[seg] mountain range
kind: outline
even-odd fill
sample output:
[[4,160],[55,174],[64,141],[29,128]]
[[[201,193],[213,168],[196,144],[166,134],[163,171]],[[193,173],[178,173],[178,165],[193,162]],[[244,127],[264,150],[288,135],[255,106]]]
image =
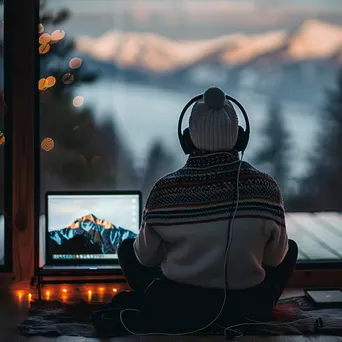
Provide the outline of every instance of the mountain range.
[[114,225],[106,220],[98,218],[94,214],[90,214],[76,220],[65,228],[49,232],[49,251],[53,254],[115,254],[121,242],[128,238],[135,238],[136,234],[131,231]]
[[126,82],[132,82],[179,90],[189,89],[193,92],[214,84],[222,87],[236,89],[247,89],[273,97],[278,96],[286,100],[303,101],[321,101],[320,96],[334,83],[337,69],[342,66],[342,27],[317,20],[308,20],[293,32],[279,30],[253,35],[236,33],[211,39],[178,41],[151,33],[128,33],[117,31],[109,32],[97,38],[81,37],[76,41],[76,49],[101,76],[114,79],[121,75]]
[[151,33],[126,33],[118,31],[108,32],[99,38],[81,37],[76,42],[77,50],[99,60],[113,63],[121,67],[134,67],[148,71],[161,73],[174,71],[183,67],[210,61],[234,66],[253,65],[258,66],[266,58],[274,63],[281,63],[311,60],[324,60],[342,63],[342,27],[316,20],[307,20],[296,32],[288,32],[284,30],[272,31],[260,34],[249,35],[240,33],[232,34],[211,39],[190,41],[176,41]]

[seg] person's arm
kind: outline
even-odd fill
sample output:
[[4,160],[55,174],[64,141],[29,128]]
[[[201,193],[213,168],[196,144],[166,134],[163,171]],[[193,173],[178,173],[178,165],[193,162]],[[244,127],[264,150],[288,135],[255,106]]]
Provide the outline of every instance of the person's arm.
[[286,228],[285,215],[284,204],[280,190],[277,185],[275,189],[277,194],[278,208],[278,222],[269,220],[265,221],[265,228],[268,240],[264,248],[263,264],[267,266],[276,267],[282,262],[286,255],[288,250],[288,237]]
[[288,238],[286,228],[279,225],[273,221],[266,221],[266,229],[269,233],[269,238],[266,244],[264,249],[263,264],[266,266],[276,267],[282,262],[288,250]]
[[[148,199],[144,210],[141,227],[140,231],[133,245],[135,254],[139,262],[143,265],[147,267],[155,267],[160,265],[166,255],[165,243],[160,236],[156,231],[148,222],[146,218],[146,213],[148,209],[148,204],[150,200]],[[149,198],[151,197],[153,190],[152,190]]]

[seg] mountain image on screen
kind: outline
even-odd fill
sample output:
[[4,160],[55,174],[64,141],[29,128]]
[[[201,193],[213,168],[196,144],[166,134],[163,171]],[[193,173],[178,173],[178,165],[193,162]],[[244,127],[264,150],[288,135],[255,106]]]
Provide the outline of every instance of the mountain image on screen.
[[98,218],[94,214],[89,214],[74,221],[73,223],[66,227],[58,230],[50,231],[48,234],[48,249],[51,254],[116,254],[119,246],[122,241],[128,238],[135,238],[136,234],[130,230],[118,227],[106,220]]

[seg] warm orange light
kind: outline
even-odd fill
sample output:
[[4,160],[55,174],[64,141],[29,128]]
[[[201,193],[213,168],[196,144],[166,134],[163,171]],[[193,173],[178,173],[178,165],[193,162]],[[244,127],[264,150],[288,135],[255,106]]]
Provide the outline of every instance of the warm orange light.
[[54,76],[50,76],[46,78],[45,83],[45,87],[49,88],[54,86],[56,83],[56,78]]
[[49,43],[50,43],[51,39],[51,36],[47,33],[42,34],[39,38],[39,43],[43,45],[45,45]]
[[55,144],[54,143],[53,139],[49,138],[46,138],[42,140],[41,145],[41,149],[47,152],[51,151],[54,147]]
[[32,298],[32,294],[30,292],[28,295],[28,299],[30,302]]
[[4,145],[5,143],[5,137],[4,133],[0,131],[0,146]]
[[104,287],[103,289],[102,287],[98,290],[103,291],[104,291]]
[[74,80],[74,75],[70,73],[66,73],[62,78],[63,83],[66,84],[71,84]]
[[18,292],[18,296],[20,300],[22,297],[22,292]]
[[113,292],[117,292],[117,289],[115,288],[114,287]]
[[66,293],[67,291],[68,290],[64,288],[63,287],[62,292]]
[[65,31],[61,30],[56,30],[52,32],[51,37],[51,43],[55,43],[61,40],[65,37]]
[[49,43],[45,44],[43,44],[39,46],[39,54],[42,55],[46,54],[50,51],[51,47]]
[[89,289],[88,294],[92,294],[92,291],[90,290]]
[[41,35],[44,31],[44,27],[43,24],[40,23],[38,26],[39,35],[40,33]]
[[49,296],[50,294],[50,292],[48,291],[46,291],[46,295]]
[[47,88],[45,84],[46,80],[47,79],[43,78],[39,80],[38,85],[38,90],[41,91],[45,90]]

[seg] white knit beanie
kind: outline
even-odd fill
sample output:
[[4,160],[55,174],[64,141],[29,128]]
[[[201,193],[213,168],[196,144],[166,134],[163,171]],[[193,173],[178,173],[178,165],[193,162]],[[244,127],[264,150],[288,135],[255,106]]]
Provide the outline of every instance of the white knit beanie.
[[189,121],[189,126],[190,136],[197,149],[204,151],[229,151],[233,149],[236,144],[238,136],[238,118],[235,110],[231,102],[227,100],[223,91],[218,88],[210,88],[203,94],[203,99],[196,102],[192,110]]

